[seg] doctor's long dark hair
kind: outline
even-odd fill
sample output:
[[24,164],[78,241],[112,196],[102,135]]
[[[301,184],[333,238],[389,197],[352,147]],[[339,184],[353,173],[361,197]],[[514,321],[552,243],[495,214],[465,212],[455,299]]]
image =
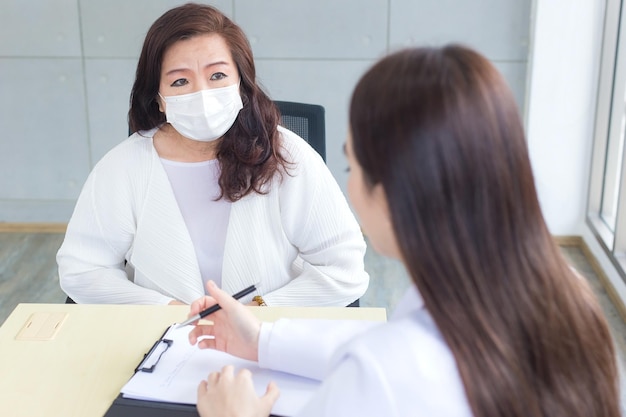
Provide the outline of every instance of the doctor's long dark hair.
[[471,409],[476,417],[619,417],[618,382],[612,342],[605,318],[584,280],[569,268],[547,228],[540,209],[519,114],[513,96],[499,73],[486,59],[470,49],[455,44],[441,48],[414,49],[397,52],[373,66],[358,83],[351,101],[350,116],[354,153],[369,187],[381,183],[386,193],[395,234],[405,266],[424,299],[425,304],[454,355]]

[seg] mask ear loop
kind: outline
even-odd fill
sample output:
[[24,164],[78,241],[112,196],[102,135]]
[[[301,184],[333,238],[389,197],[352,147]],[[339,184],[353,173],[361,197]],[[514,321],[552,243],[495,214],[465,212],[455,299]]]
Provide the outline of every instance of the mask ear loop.
[[238,90],[242,103],[242,107],[245,107],[245,102],[243,101],[249,101],[247,96],[241,91],[241,79],[242,81],[241,75],[240,75],[238,83]]
[[159,110],[161,113],[165,113],[164,109],[163,108],[163,104],[165,103],[165,99],[164,96],[162,96],[160,92],[157,92],[158,96],[162,99],[156,102],[158,102],[158,106]]

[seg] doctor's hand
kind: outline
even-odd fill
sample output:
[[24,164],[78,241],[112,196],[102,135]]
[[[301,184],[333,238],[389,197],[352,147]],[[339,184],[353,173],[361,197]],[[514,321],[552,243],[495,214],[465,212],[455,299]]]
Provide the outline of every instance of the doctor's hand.
[[198,387],[197,410],[201,417],[226,416],[253,417],[267,417],[270,413],[273,405],[279,397],[279,390],[273,382],[269,383],[264,396],[258,397],[254,388],[250,371],[243,369],[235,375],[233,366],[229,365],[224,367],[221,372],[214,372],[210,374],[207,381],[202,381]]
[[258,361],[258,346],[261,323],[245,306],[217,287],[213,281],[209,281],[206,286],[210,295],[195,301],[191,304],[189,318],[216,304],[220,305],[221,309],[207,317],[214,323],[197,325],[189,334],[190,344],[197,344],[201,348],[209,348],[219,350],[247,360]]

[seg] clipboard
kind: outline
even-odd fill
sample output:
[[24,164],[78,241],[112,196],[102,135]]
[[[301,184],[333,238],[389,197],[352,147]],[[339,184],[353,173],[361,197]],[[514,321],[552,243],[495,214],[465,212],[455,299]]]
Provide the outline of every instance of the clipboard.
[[140,400],[125,398],[120,393],[103,417],[200,417],[194,405],[162,402]]
[[[123,392],[120,392],[103,417],[199,417],[195,404],[182,403],[139,399],[125,397]],[[161,359],[168,351],[174,342],[166,337],[171,328],[177,325],[173,324],[166,329],[153,345],[140,362],[135,368],[133,377],[138,373],[142,373],[151,374],[157,367]],[[280,415],[270,414],[270,417],[281,417]]]
[[[114,401],[104,417],[199,417],[196,407],[191,405],[161,402],[148,401],[125,398],[120,394]],[[268,417],[283,417],[271,413]]]
[[[125,398],[121,392],[113,402],[103,417],[200,417],[194,405],[173,403],[166,402],[141,400]],[[172,326],[169,326],[157,340],[135,368],[134,372],[152,372],[166,349],[160,350],[158,349],[164,345],[168,347],[171,346],[171,341],[164,338],[167,333]]]

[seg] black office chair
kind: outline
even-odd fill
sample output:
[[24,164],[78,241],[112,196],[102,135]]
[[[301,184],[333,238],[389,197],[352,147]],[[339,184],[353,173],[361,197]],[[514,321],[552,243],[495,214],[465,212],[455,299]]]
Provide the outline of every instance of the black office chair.
[[282,120],[281,125],[297,134],[307,141],[321,156],[324,161],[326,161],[325,122],[325,111],[324,107],[320,105],[283,101],[274,101],[280,111]]
[[[280,111],[282,120],[281,125],[297,134],[307,141],[321,156],[324,161],[326,161],[325,122],[325,111],[324,107],[320,105],[283,101],[274,101]],[[347,306],[350,307],[359,307],[360,303],[359,298]]]

